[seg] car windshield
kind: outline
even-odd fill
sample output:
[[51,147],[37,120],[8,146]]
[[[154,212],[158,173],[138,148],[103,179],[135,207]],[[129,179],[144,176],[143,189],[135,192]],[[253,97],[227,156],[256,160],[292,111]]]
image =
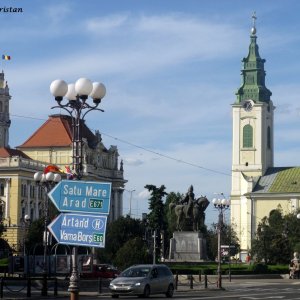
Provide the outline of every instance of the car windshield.
[[127,269],[120,274],[120,277],[147,277],[150,271],[150,268],[148,267],[134,267]]

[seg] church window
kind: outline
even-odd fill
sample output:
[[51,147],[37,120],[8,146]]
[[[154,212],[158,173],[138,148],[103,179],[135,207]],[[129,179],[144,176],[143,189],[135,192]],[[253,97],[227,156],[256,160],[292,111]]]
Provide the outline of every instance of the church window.
[[267,148],[270,149],[271,149],[271,130],[269,126],[267,129]]
[[244,126],[243,131],[243,148],[252,148],[253,146],[253,129],[251,125],[248,124]]

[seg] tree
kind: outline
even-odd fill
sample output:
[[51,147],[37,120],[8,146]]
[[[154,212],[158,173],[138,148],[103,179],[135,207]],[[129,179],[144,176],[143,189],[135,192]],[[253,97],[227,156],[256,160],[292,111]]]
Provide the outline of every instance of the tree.
[[121,217],[107,226],[106,239],[105,248],[97,251],[98,258],[103,262],[113,262],[120,248],[128,241],[137,237],[142,239],[144,235],[145,229],[142,221],[137,219],[133,219],[128,215],[125,217]]
[[[44,250],[43,241],[45,226],[45,217],[44,215],[37,219],[22,225],[26,227],[26,234],[25,245],[28,252],[29,250],[31,254],[43,254]],[[43,205],[44,205],[44,209],[43,213],[45,214],[45,209],[46,211],[45,205],[48,205],[48,213],[49,215],[47,224],[50,224],[53,219],[58,215],[59,215],[59,212],[52,202],[49,201],[48,203],[44,202]],[[49,245],[49,248],[53,246],[56,242],[55,238],[50,239],[51,245]],[[34,253],[32,252],[35,251]]]
[[175,214],[170,210],[169,205],[172,203],[179,203],[180,199],[182,198],[182,194],[173,192],[172,192],[167,195],[165,205],[165,213],[167,224],[167,228],[166,237],[168,240],[172,237],[173,233],[176,229],[177,224],[175,223],[177,222]]
[[167,227],[167,222],[165,212],[165,206],[162,199],[167,195],[168,195],[165,191],[165,186],[163,185],[158,188],[153,185],[146,185],[145,188],[150,192],[151,196],[149,200],[149,208],[150,212],[147,218],[149,227],[155,232],[156,240],[155,242],[156,246],[155,253],[155,257],[158,257],[159,253],[161,250],[162,241],[161,238],[161,233],[166,231]]
[[278,208],[270,212],[269,217],[264,217],[258,225],[257,231],[255,237],[252,242],[252,247],[251,252],[252,256],[256,256],[257,260],[261,260],[267,263],[288,263],[293,255],[294,252],[299,250],[300,223],[297,219],[295,213],[284,215],[280,206]]
[[114,260],[114,264],[119,268],[124,270],[126,268],[134,264],[149,263],[151,263],[151,257],[143,239],[139,237],[135,237],[124,243],[124,244],[118,251]]
[[[44,218],[41,218],[34,221],[32,221],[28,228],[28,229],[26,237],[26,243],[25,241],[27,251],[30,251],[30,253],[35,254],[42,254],[43,252],[43,242],[44,222]],[[41,252],[39,253],[33,253],[34,248],[38,248],[36,249]]]
[[[234,246],[234,252],[231,251],[231,256],[232,256],[239,252],[240,248],[239,240],[238,240],[236,232],[233,226],[224,223],[222,228],[221,235],[221,245],[225,245]],[[212,224],[212,225],[207,232],[206,236],[207,242],[207,254],[209,259],[211,260],[215,260],[215,259],[218,255],[218,241],[217,224]]]

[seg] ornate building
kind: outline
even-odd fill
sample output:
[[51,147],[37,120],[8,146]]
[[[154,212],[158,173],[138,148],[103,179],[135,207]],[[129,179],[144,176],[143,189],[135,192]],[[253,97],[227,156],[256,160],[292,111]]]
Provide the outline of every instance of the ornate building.
[[260,57],[258,48],[254,15],[254,23],[251,31],[249,51],[248,56],[243,59],[242,84],[236,94],[236,102],[232,105],[233,117],[232,185],[231,192],[231,224],[235,227],[241,246],[240,258],[244,261],[251,247],[251,241],[255,234],[258,224],[262,218],[266,216],[280,205],[284,213],[295,211],[299,208],[300,190],[300,167],[274,167],[274,113],[275,107],[271,99],[272,94],[265,86],[265,74],[264,66],[265,60]]
[[[19,251],[23,248],[25,227],[25,215],[29,215],[31,220],[35,220],[43,216],[46,196],[42,188],[36,185],[33,178],[34,173],[43,170],[48,164],[53,164],[64,170],[66,166],[72,166],[72,132],[71,117],[64,115],[51,115],[48,120],[21,145],[14,149],[8,147],[8,129],[10,124],[9,115],[9,102],[10,98],[8,86],[4,81],[4,74],[0,72],[0,134],[0,183],[0,213],[6,229],[2,237],[14,250]],[[116,146],[111,146],[108,150],[102,142],[101,136],[98,131],[92,133],[82,120],[83,154],[83,180],[89,181],[108,182],[112,183],[112,190],[109,222],[115,220],[121,216],[123,211],[123,189],[126,182],[123,175],[123,163],[118,161],[118,150]]]

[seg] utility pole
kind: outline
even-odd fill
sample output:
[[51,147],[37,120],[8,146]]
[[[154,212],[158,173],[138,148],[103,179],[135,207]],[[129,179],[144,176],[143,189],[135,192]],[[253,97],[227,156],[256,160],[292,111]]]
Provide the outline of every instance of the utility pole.
[[153,240],[153,264],[157,263],[156,262],[156,229],[154,229]]

